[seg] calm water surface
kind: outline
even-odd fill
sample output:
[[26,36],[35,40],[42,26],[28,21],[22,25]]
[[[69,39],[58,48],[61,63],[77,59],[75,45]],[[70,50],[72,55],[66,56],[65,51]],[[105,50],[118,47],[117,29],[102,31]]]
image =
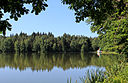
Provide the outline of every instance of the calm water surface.
[[0,54],[0,83],[67,83],[67,79],[70,79],[71,77],[72,83],[73,83],[77,80],[78,83],[82,83],[81,82],[80,78],[86,76],[86,74],[85,72],[89,70],[95,70],[98,68],[105,70],[105,67],[117,61],[117,57],[113,55],[101,55],[100,57],[95,54],[88,54],[70,53],[62,54],[58,53],[54,54],[49,53],[51,54]]

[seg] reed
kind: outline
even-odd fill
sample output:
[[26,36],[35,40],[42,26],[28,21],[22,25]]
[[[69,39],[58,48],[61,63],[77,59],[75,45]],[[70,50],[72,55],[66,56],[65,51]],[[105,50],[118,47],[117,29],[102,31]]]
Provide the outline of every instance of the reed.
[[97,69],[95,70],[89,71],[89,69],[86,73],[86,76],[79,79],[83,82],[81,83],[90,83],[103,82],[106,77],[105,78],[104,71],[103,70]]

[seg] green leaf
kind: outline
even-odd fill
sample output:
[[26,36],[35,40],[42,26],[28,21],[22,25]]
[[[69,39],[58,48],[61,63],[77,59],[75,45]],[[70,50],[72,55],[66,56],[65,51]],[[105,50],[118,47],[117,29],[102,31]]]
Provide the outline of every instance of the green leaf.
[[7,28],[10,32],[12,28],[8,28],[10,27]]
[[2,31],[0,31],[0,34],[2,34]]
[[16,17],[13,19],[16,21],[18,21],[18,18]]

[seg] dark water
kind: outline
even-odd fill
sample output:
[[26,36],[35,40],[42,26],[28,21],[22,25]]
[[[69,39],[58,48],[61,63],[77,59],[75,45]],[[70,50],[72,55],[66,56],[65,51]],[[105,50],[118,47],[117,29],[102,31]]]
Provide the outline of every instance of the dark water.
[[95,54],[88,54],[70,53],[63,54],[57,53],[53,53],[55,54],[49,53],[51,54],[0,54],[0,83],[67,83],[67,79],[70,79],[71,77],[72,83],[73,83],[77,80],[78,83],[81,83],[80,78],[84,76],[86,76],[85,72],[92,69],[95,70],[98,68],[105,70],[105,67],[110,65],[117,61],[117,57],[114,55],[101,55],[100,57]]

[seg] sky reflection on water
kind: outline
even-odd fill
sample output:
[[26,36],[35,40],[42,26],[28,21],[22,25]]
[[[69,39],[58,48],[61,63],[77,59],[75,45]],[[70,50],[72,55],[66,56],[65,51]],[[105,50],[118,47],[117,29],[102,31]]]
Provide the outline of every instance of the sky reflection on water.
[[[75,83],[76,79],[78,83],[81,83],[80,78],[81,77],[85,76],[85,72],[89,69],[90,71],[90,69],[94,69],[94,71],[97,67],[98,68],[100,67],[92,66],[87,66],[89,67],[81,68],[76,68],[72,69],[72,68],[64,70],[61,68],[54,67],[51,71],[45,70],[41,71],[43,70],[38,71],[34,70],[36,71],[32,71],[31,68],[26,68],[25,70],[21,70],[13,68],[6,67],[4,68],[0,68],[0,83],[67,83],[67,79],[70,79],[71,77],[72,83]],[[100,68],[105,70],[105,68],[103,67]]]
[[47,55],[43,54],[39,55],[35,54],[28,55],[30,56],[19,54],[21,55],[13,54],[0,54],[0,83],[67,83],[67,79],[70,79],[71,77],[72,83],[75,83],[76,79],[77,81],[77,83],[81,83],[80,78],[86,76],[86,72],[89,70],[103,69],[103,71],[105,71],[105,67],[109,65],[111,65],[111,63],[117,62],[117,57],[112,55],[103,55],[99,58],[97,55],[93,54],[79,54],[73,53],[71,54],[51,54]]

